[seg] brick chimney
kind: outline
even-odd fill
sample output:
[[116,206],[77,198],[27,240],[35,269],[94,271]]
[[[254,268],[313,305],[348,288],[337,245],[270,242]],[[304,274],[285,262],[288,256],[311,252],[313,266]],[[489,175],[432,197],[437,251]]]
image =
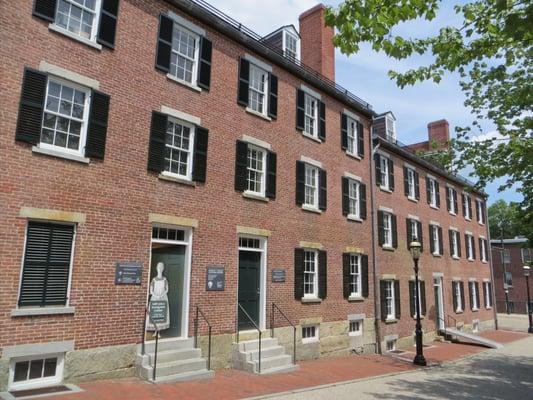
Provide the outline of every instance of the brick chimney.
[[325,25],[325,12],[326,8],[323,4],[319,4],[299,15],[299,28],[301,39],[301,61],[307,65],[331,80],[335,82],[335,54],[333,42],[334,28]]
[[450,136],[449,131],[449,122],[445,119],[435,121],[428,123],[427,127],[428,129],[428,137],[429,151],[436,150],[447,150],[449,147]]

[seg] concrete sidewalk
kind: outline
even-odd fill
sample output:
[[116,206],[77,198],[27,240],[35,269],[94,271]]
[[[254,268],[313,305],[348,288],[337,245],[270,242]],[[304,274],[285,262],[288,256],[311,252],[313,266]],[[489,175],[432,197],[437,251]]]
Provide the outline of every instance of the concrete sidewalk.
[[527,332],[529,325],[529,320],[527,314],[510,314],[498,313],[497,316],[500,329],[510,330],[514,331]]

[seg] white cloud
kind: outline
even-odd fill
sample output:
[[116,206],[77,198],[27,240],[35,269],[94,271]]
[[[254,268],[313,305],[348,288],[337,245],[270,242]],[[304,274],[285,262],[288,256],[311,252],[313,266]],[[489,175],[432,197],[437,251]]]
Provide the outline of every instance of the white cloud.
[[500,139],[504,137],[498,132],[499,131],[493,130],[472,137],[472,141],[477,142],[481,142],[493,139]]

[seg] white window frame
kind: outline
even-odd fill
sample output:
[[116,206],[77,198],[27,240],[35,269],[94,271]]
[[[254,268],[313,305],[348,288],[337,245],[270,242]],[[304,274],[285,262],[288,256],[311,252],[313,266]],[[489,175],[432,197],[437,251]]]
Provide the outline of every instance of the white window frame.
[[[349,188],[348,192],[349,202],[349,211],[348,218],[356,219],[360,219],[361,212],[360,211],[360,193],[361,183],[357,180],[349,178]],[[356,212],[350,212],[354,210]]]
[[458,252],[459,241],[459,237],[458,239],[459,232],[453,229],[451,229],[452,235],[452,242],[451,244],[453,252],[452,253],[452,257],[456,259],[460,258],[459,257]]
[[420,239],[418,229],[418,220],[411,218],[410,217],[411,231],[412,237],[410,238],[407,239],[409,240],[413,240],[411,239],[416,238],[419,243],[420,241]]
[[408,198],[414,200],[416,200],[415,176],[415,170],[411,168],[407,167],[408,183]]
[[[95,7],[94,11],[71,0],[63,0],[67,3],[72,7],[80,8],[85,11],[94,14],[93,19],[93,23],[91,29],[90,38],[83,37],[80,33],[76,33],[58,24],[60,0],[56,3],[55,14],[53,25],[68,35],[72,35],[77,38],[87,41],[92,42],[95,44],[97,43],[98,28],[99,26],[102,7],[102,0],[95,0]],[[81,26],[81,20],[80,22],[80,28]]]
[[469,282],[470,286],[470,290],[472,294],[472,310],[475,311],[479,310],[479,304],[477,304],[477,288],[475,283],[477,283],[475,281],[471,281]]
[[490,293],[490,282],[485,281],[483,283],[485,287],[485,302],[487,310],[492,308],[492,299]]
[[[191,76],[191,80],[190,82],[177,76],[177,66],[176,69],[176,74],[171,74],[171,68],[169,68],[169,74],[172,78],[189,86],[196,86],[197,79],[198,75],[200,52],[199,54],[200,42],[200,35],[184,26],[180,24],[174,20],[172,33],[171,50],[171,61],[174,53],[179,57],[183,57],[193,63],[192,67]],[[195,45],[194,54],[192,60],[188,55],[184,55],[178,52],[177,47],[174,46],[174,37],[176,30],[182,31],[194,38]]]
[[[254,63],[250,62],[249,67],[250,67],[249,74],[249,86],[248,90],[249,92],[249,98],[248,107],[251,111],[267,116],[269,103],[268,105],[269,95],[268,97],[269,89],[269,72]],[[252,86],[252,81],[255,72],[263,76],[264,76],[263,92]],[[260,110],[252,107],[252,96],[253,93],[263,96],[262,109]]]
[[[318,139],[318,129],[319,107],[319,99],[313,96],[306,92],[304,92],[304,134],[305,134],[313,138]],[[314,107],[313,114],[308,113],[308,104],[310,109],[314,101]],[[309,132],[312,128],[313,132]]]
[[440,255],[440,250],[439,231],[439,226],[437,225],[431,225],[431,232],[434,250],[433,255]]
[[384,238],[383,236],[384,241],[383,246],[386,247],[392,248],[393,244],[392,219],[392,214],[388,212],[384,212],[383,215],[383,224]]
[[[320,171],[318,167],[308,163],[305,163],[304,186],[304,199],[303,206],[318,210],[319,206],[319,192],[320,186],[319,182],[320,176]],[[313,202],[311,203],[307,202],[308,195],[307,194],[308,189],[313,191]],[[308,180],[309,174],[312,176],[314,170],[314,186],[309,184],[308,185]]]
[[[396,296],[394,288],[395,287],[394,282],[394,280],[386,280],[385,295],[386,307],[387,311],[386,320],[389,321],[394,320],[396,319],[395,306],[395,298]],[[390,304],[390,313],[389,310],[389,302]]]
[[[350,264],[350,297],[362,297],[362,272],[361,268],[362,264],[362,259],[361,254],[355,253],[350,253],[349,257],[350,259],[349,266]],[[357,287],[357,291],[353,291],[354,286]]]
[[[526,263],[531,262],[532,259],[531,254],[531,249],[529,248],[521,248],[521,258],[523,263]],[[528,256],[527,259],[526,259],[525,255],[527,251]]]
[[[45,98],[45,102],[41,124],[41,129],[39,139],[39,148],[52,150],[66,154],[70,154],[83,157],[85,155],[85,151],[89,118],[92,93],[91,89],[73,82],[53,76],[49,76],[47,80]],[[42,142],[42,133],[44,126],[45,114],[51,114],[58,117],[67,118],[72,121],[72,118],[66,117],[58,112],[50,111],[46,110],[46,103],[48,98],[50,82],[69,87],[69,88],[84,92],[85,96],[83,116],[81,120],[81,124],[79,146],[78,150],[69,149],[68,148]],[[77,118],[76,121],[80,121]]]
[[347,147],[346,152],[351,155],[358,156],[359,149],[358,148],[358,142],[357,121],[349,116],[347,116]]
[[380,163],[381,183],[380,187],[383,189],[390,190],[389,171],[389,158],[383,155],[380,155]]
[[465,213],[465,219],[467,220],[471,220],[470,209],[468,205],[469,205],[471,201],[470,199],[470,195],[466,193],[463,194],[463,199],[464,205],[463,205]]
[[[63,379],[64,361],[64,353],[51,353],[49,354],[43,354],[11,358],[9,361],[9,369],[8,386],[9,390],[24,390],[52,386],[61,383]],[[18,362],[37,360],[44,360],[48,358],[57,358],[56,373],[54,376],[31,379],[23,380],[25,381],[14,382],[15,364]],[[44,361],[43,363],[43,369],[44,367]],[[28,371],[28,377],[29,375],[29,369]]]
[[398,339],[390,339],[386,341],[386,350],[387,352],[391,352],[396,350],[397,340]]
[[473,261],[474,260],[473,253],[473,235],[470,234],[466,234],[467,240],[467,257],[469,261]]
[[291,60],[295,60],[299,61],[300,59],[300,40],[298,37],[291,33],[286,30],[283,30],[282,42],[283,51],[285,56],[288,56],[287,51],[291,52],[293,50],[288,50],[288,46],[287,45],[288,41],[287,38],[289,37],[295,40],[296,45],[295,54],[294,58],[293,58],[289,56],[290,61]]
[[487,251],[486,250],[486,239],[482,238],[481,239],[480,258],[482,262],[486,263],[487,262],[488,262],[486,255]]
[[476,206],[477,212],[477,218],[478,224],[483,225],[484,225],[483,205],[483,201],[479,199],[476,199],[477,207]]
[[396,133],[395,120],[389,115],[387,115],[385,119],[386,123],[386,136],[387,140],[391,141],[395,141],[396,139]]
[[461,286],[459,281],[455,281],[455,292],[454,294],[456,298],[456,301],[457,307],[455,311],[458,312],[463,312],[464,310],[464,304],[462,304],[462,295]]
[[184,175],[177,173],[172,172],[165,169],[162,171],[162,175],[166,175],[171,177],[175,177],[179,179],[183,179],[188,181],[192,181],[192,174],[194,153],[195,129],[195,125],[187,121],[170,116],[167,116],[168,120],[167,125],[165,132],[165,161],[166,159],[166,148],[170,146],[173,150],[180,151],[186,151],[166,143],[166,135],[168,135],[168,122],[172,123],[175,130],[175,125],[180,125],[189,128],[189,148],[187,151],[188,155],[187,162],[187,173]]
[[450,200],[449,201],[449,210],[448,210],[451,215],[457,215],[457,211],[455,208],[457,191],[452,187],[447,185],[448,196]]
[[[352,319],[348,321],[349,326],[348,327],[348,335],[356,337],[357,336],[362,336],[363,332],[363,319]],[[352,328],[356,328],[357,329],[352,329]],[[354,324],[353,326],[351,325]]]
[[[266,164],[267,150],[261,147],[248,143],[247,148],[247,188],[244,193],[258,195],[265,197],[266,187],[266,173],[267,175]],[[251,168],[250,163],[250,151],[261,152],[261,159],[262,169],[260,170],[255,169]],[[260,182],[259,180],[260,190],[256,191],[250,189],[250,185],[251,181],[250,179],[250,175],[252,171],[260,175]]]
[[[317,325],[305,325],[307,326],[302,326],[302,343],[310,343],[319,342],[320,338],[319,331],[319,326]],[[304,332],[307,330],[311,331],[314,330],[314,335],[312,336],[308,336],[304,338]]]
[[436,180],[432,178],[429,178],[430,186],[430,206],[434,208],[438,208],[437,203],[437,189],[436,191],[437,185]]
[[[303,271],[304,275],[304,293],[303,298],[308,299],[319,299],[319,283],[318,274],[319,266],[318,251],[315,249],[304,249],[304,267]],[[307,259],[307,255],[312,255],[313,259],[314,267],[314,272],[307,271],[307,266],[309,263]],[[306,293],[306,285],[308,285],[312,284],[313,291],[309,293]],[[306,282],[306,276],[311,276],[312,282]]]

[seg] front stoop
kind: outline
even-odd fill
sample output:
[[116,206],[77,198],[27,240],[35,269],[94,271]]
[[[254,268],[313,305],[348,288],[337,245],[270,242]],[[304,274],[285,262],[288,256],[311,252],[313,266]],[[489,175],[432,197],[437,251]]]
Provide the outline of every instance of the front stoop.
[[292,363],[292,356],[286,354],[284,347],[278,344],[278,339],[268,337],[261,340],[261,370],[259,373],[259,340],[257,339],[243,341],[233,344],[233,368],[243,370],[252,373],[268,374],[294,371],[300,367]]
[[178,339],[180,340],[160,341],[158,345],[156,376],[155,381],[153,378],[153,367],[155,359],[155,343],[151,342],[145,344],[145,355],[140,355],[140,345],[138,353],[136,357],[136,371],[137,375],[144,379],[157,383],[164,382],[170,382],[210,378],[214,377],[214,371],[207,369],[206,359],[202,358],[201,349],[193,348],[193,339]]

